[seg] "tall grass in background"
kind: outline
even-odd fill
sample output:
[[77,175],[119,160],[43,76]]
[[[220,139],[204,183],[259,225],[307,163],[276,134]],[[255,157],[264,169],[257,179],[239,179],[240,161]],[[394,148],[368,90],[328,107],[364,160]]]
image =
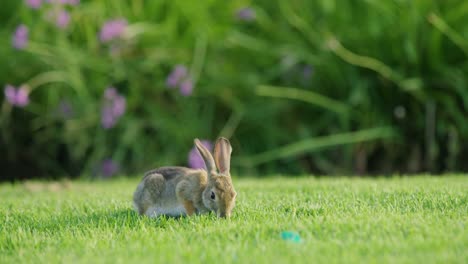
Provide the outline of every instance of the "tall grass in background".
[[[162,0],[106,1],[81,1],[77,4],[53,4],[44,2],[38,9],[31,8],[30,1],[10,1],[4,2],[0,15],[0,86],[23,87],[28,94],[29,104],[16,106],[10,97],[3,100],[0,116],[0,161],[2,179],[42,176],[111,175],[115,173],[132,173],[167,164],[186,165],[193,138],[213,139],[220,135],[231,138],[234,150],[233,167],[237,172],[322,173],[354,173],[468,170],[463,158],[467,153],[468,124],[465,120],[468,113],[468,5],[465,1],[332,1],[166,1]],[[28,43],[19,49],[13,47],[12,38],[20,23],[28,28]],[[107,24],[113,36],[108,42],[101,37]],[[117,32],[112,21],[126,21]],[[60,15],[64,10],[69,14],[69,21]]]

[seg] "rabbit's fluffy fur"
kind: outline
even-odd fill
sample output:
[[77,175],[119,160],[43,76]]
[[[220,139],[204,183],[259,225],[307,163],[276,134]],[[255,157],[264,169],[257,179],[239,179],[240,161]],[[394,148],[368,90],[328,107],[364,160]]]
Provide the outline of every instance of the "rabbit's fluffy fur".
[[215,144],[214,153],[214,158],[211,154],[201,143],[197,138],[194,142],[206,165],[207,170],[193,169],[182,167],[163,167],[147,172],[135,191],[133,199],[136,211],[141,215],[146,215],[152,217],[163,215],[176,216],[206,213],[212,211],[221,217],[230,217],[233,208],[235,204],[235,199],[237,194],[233,186],[229,170],[230,166],[230,158],[232,150],[231,146],[228,140],[224,138],[219,138]]

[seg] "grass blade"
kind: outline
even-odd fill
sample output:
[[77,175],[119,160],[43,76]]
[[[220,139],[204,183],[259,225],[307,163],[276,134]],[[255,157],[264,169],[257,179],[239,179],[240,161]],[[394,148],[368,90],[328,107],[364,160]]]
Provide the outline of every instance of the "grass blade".
[[323,108],[336,113],[341,114],[348,114],[349,108],[347,105],[314,92],[302,90],[296,88],[275,86],[265,85],[261,85],[256,88],[257,95],[281,98],[293,99],[303,101]]

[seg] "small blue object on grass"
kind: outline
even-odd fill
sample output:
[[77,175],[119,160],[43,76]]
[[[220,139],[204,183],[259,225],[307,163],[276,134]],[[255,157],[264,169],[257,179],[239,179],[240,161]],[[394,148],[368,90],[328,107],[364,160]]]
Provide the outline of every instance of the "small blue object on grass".
[[288,231],[284,231],[282,232],[281,233],[281,237],[283,240],[290,241],[296,243],[300,243],[301,241],[300,235],[296,232]]

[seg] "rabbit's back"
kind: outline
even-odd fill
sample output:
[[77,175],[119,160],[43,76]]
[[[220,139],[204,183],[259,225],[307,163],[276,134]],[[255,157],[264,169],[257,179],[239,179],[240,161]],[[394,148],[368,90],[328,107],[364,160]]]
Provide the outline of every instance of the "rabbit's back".
[[179,177],[189,174],[189,173],[193,170],[185,167],[175,166],[166,166],[164,167],[160,167],[156,169],[151,170],[145,173],[144,178],[154,174],[161,174],[164,178],[166,180],[173,180]]

